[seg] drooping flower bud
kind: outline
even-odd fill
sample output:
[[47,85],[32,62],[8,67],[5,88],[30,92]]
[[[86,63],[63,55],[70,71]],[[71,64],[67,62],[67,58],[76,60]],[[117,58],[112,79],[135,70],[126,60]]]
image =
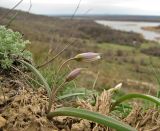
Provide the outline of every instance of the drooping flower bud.
[[89,52],[85,53],[83,53],[79,54],[74,57],[74,60],[79,61],[83,61],[90,62],[100,59],[101,57],[99,53]]
[[66,82],[69,82],[76,78],[81,72],[83,68],[77,68],[75,69],[69,73],[69,74],[66,78]]

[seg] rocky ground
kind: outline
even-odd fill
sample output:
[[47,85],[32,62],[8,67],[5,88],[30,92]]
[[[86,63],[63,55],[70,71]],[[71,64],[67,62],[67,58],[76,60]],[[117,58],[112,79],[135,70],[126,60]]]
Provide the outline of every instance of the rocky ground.
[[[108,128],[107,129],[102,126],[96,124],[92,122],[86,120],[70,117],[57,117],[49,121],[46,117],[46,108],[48,104],[48,98],[45,91],[41,88],[37,89],[32,89],[26,84],[19,80],[15,80],[1,76],[1,82],[0,105],[0,129],[3,131],[61,131],[59,130],[67,131],[108,131],[112,130]],[[136,128],[140,131],[160,131],[160,115],[158,110],[154,109],[143,110],[139,105],[135,103],[134,107],[130,113],[125,118],[121,118],[114,115],[110,112],[111,103],[112,95],[111,91],[103,91],[97,100],[96,105],[94,106],[84,100],[80,100],[76,101],[77,105],[83,108],[93,111],[101,113],[101,114],[110,115]],[[63,106],[63,103],[56,103],[55,106]]]

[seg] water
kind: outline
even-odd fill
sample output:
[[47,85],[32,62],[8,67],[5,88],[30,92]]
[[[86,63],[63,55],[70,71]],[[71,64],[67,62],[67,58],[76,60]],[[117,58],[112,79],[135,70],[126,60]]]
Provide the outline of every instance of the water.
[[96,23],[106,25],[104,26],[109,26],[114,29],[119,30],[126,31],[130,32],[130,31],[142,34],[145,39],[150,40],[160,41],[160,33],[155,32],[151,31],[148,31],[141,28],[143,27],[152,26],[156,26],[160,25],[160,23],[148,22],[137,22],[121,21],[110,21],[100,20],[96,20]]

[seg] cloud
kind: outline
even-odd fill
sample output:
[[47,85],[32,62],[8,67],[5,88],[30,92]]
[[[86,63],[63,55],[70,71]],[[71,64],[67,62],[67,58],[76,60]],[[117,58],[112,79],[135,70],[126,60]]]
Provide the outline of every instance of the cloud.
[[[159,6],[160,4],[160,0],[82,0],[80,7],[77,13],[82,14],[87,11],[90,10],[88,13],[91,14],[137,14],[142,15],[140,14],[153,15],[160,15],[160,10]],[[33,4],[31,11],[32,13],[45,14],[72,14],[77,5],[79,1],[80,0],[32,0],[32,6]],[[19,0],[0,0],[0,6],[10,8],[14,6]],[[16,9],[21,9],[26,11],[29,7],[29,1],[31,0],[24,0],[23,3]]]

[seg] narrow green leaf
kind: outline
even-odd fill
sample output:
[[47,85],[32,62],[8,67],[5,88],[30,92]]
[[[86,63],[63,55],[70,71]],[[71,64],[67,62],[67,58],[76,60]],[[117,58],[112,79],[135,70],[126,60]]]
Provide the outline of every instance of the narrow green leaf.
[[74,93],[72,94],[68,94],[61,96],[60,96],[56,99],[60,100],[67,99],[67,98],[76,96],[85,95],[85,93]]
[[44,86],[47,91],[49,98],[51,94],[51,90],[48,84],[45,79],[39,71],[32,65],[25,61],[21,60],[20,62],[21,62],[33,72]]
[[133,94],[128,94],[123,96],[116,100],[116,101],[113,105],[111,110],[112,110],[119,104],[126,100],[129,100],[135,98],[139,98],[150,101],[158,105],[160,105],[160,99],[156,97],[150,95],[140,94],[135,93]]
[[108,127],[116,129],[118,131],[135,131],[137,130],[128,125],[111,117],[107,116],[94,112],[89,111],[84,109],[80,109],[67,107],[63,107],[63,108],[56,109],[54,112],[50,112],[47,116],[48,119],[51,119],[52,117],[59,116],[69,116],[76,117],[89,120],[105,126],[106,127]]

